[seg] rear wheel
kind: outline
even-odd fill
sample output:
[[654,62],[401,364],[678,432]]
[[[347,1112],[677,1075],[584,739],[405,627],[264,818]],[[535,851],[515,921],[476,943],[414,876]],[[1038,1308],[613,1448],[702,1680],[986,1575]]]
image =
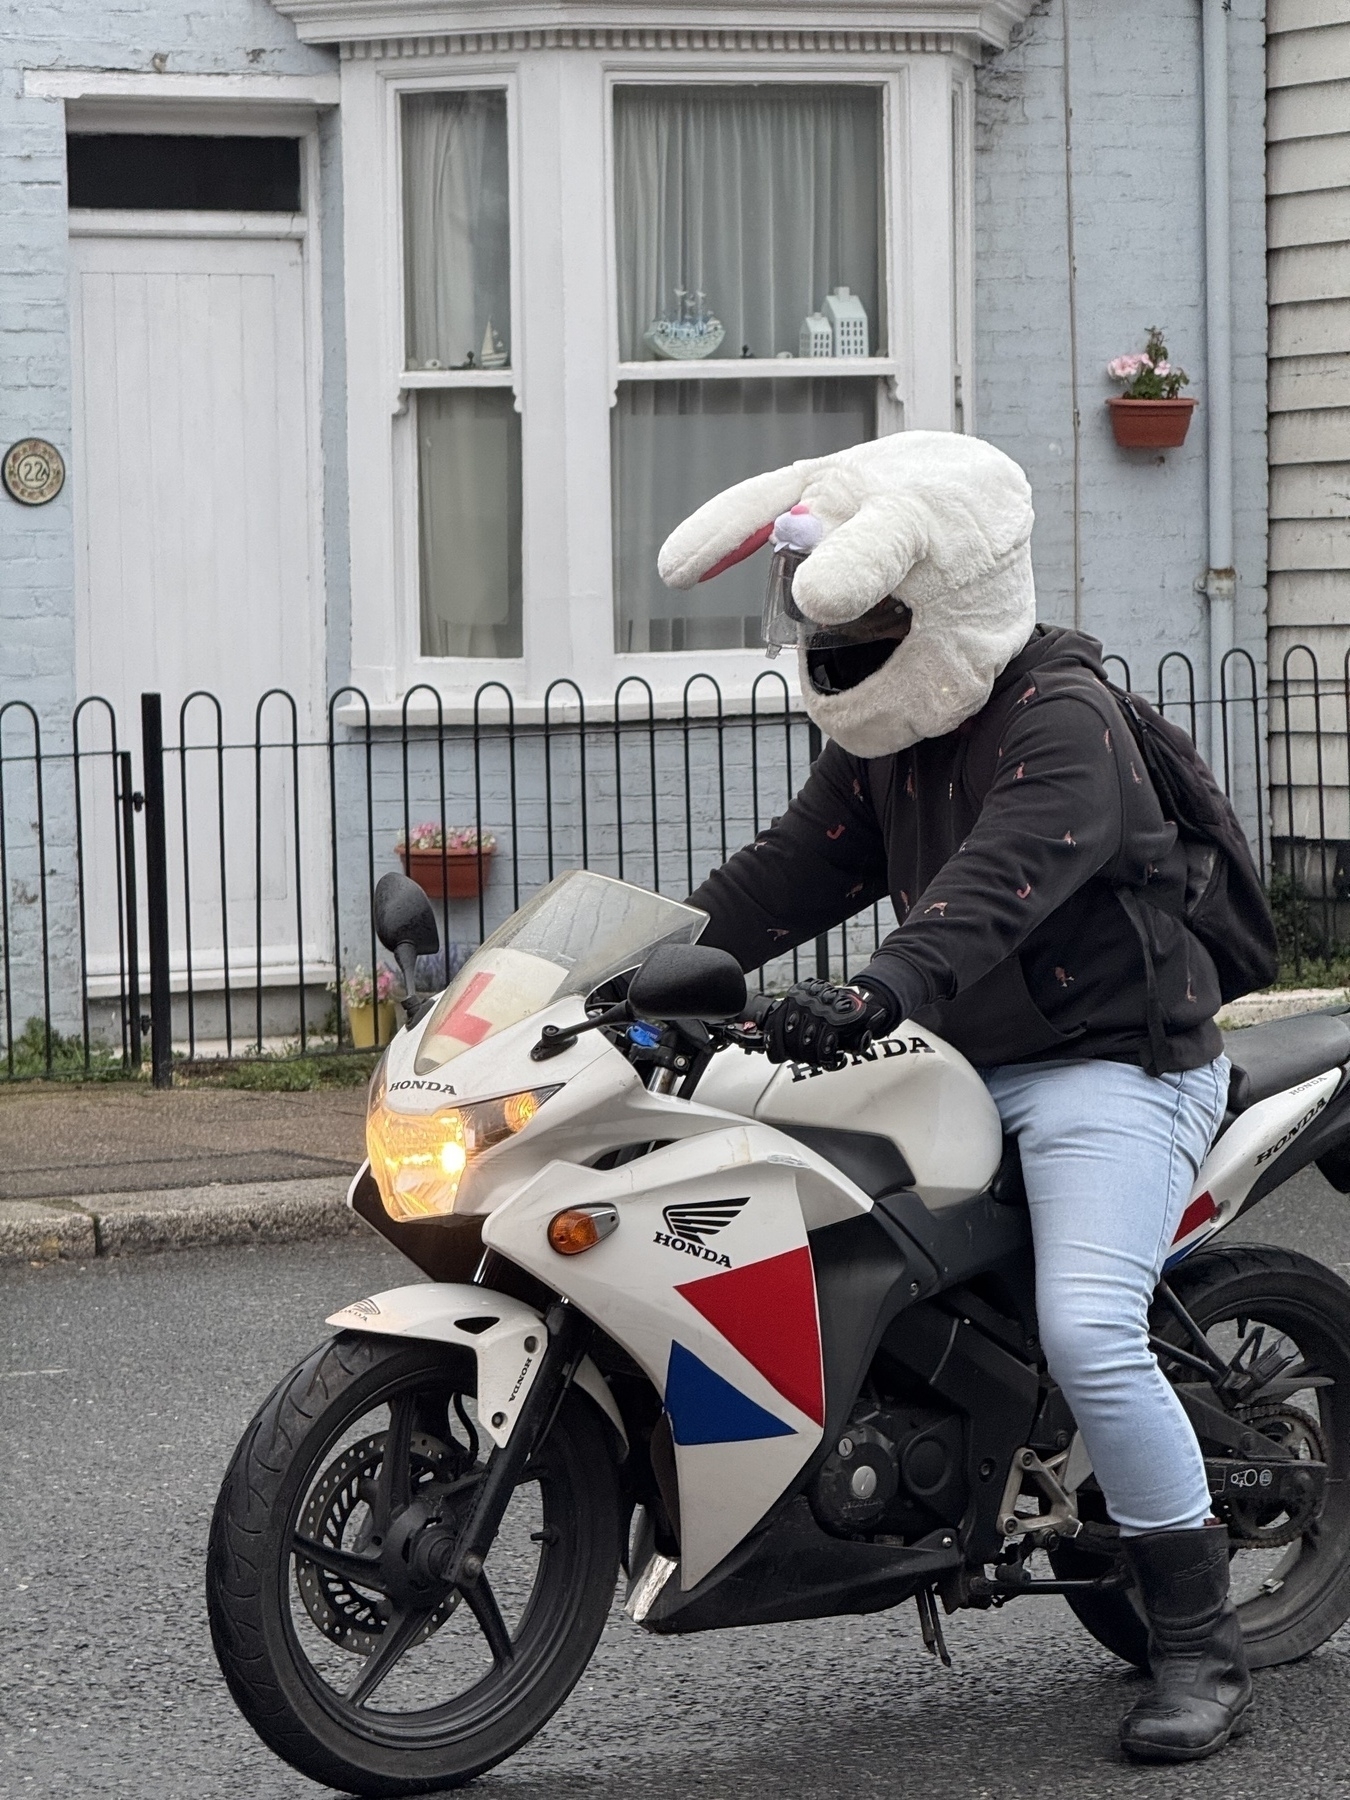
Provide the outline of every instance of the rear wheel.
[[[1305,1461],[1326,1462],[1329,1474],[1322,1498],[1291,1506],[1238,1500],[1215,1502],[1232,1540],[1231,1584],[1251,1665],[1262,1667],[1298,1660],[1327,1640],[1350,1615],[1350,1288],[1327,1268],[1299,1254],[1259,1245],[1199,1252],[1178,1268],[1170,1285],[1215,1352],[1234,1369],[1233,1385],[1249,1397],[1228,1409],[1253,1431]],[[1068,1603],[1089,1632],[1110,1651],[1142,1668],[1147,1666],[1147,1633],[1142,1615],[1128,1592],[1117,1590],[1070,1595]],[[1050,1557],[1056,1574],[1064,1580],[1101,1575],[1103,1559],[1067,1542]],[[1151,1325],[1157,1337],[1192,1356],[1199,1350],[1182,1323],[1163,1303],[1157,1303]],[[1175,1382],[1203,1380],[1194,1366],[1159,1353],[1164,1372]],[[1233,1450],[1201,1440],[1207,1457],[1232,1456]]]
[[568,1394],[548,1436],[527,1465],[479,1579],[462,1591],[443,1581],[457,1533],[467,1518],[492,1445],[478,1430],[474,1408],[475,1363],[471,1353],[430,1344],[344,1333],[318,1349],[279,1386],[245,1434],[226,1476],[212,1521],[206,1594],[216,1654],[237,1704],[269,1747],[315,1781],[368,1796],[418,1794],[460,1785],[508,1756],[538,1731],[569,1693],[588,1663],[614,1595],[620,1548],[619,1506],[612,1456],[596,1409],[575,1391]]

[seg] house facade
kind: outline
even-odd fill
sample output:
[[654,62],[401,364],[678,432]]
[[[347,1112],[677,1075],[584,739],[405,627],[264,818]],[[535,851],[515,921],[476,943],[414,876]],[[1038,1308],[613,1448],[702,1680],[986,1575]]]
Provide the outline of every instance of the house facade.
[[[1023,462],[1037,493],[1036,567],[1044,617],[1083,623],[1136,664],[1175,647],[1204,662],[1207,549],[1205,253],[1201,0],[1153,0],[1127,11],[1088,0],[955,0],[762,11],[703,5],[395,5],[386,0],[232,0],[206,14],[155,0],[136,11],[27,14],[3,98],[7,441],[45,436],[69,462],[67,487],[50,507],[0,507],[4,623],[0,680],[58,712],[92,689],[290,688],[310,703],[349,679],[386,707],[419,680],[458,700],[495,678],[527,700],[564,675],[598,699],[634,672],[668,695],[709,666],[734,694],[761,665],[752,625],[757,573],[675,599],[655,584],[651,557],[670,523],[715,487],[757,468],[907,426],[978,430]],[[1265,631],[1264,55],[1260,6],[1238,0],[1228,28],[1237,603],[1234,641],[1260,651]],[[1160,463],[1111,442],[1104,365],[1159,322],[1202,403],[1188,444]],[[800,328],[841,287],[861,303],[868,353],[800,357]],[[650,326],[683,310],[721,324],[713,354],[679,361],[652,348]]]
[[[903,428],[975,430],[1015,456],[1034,484],[1040,616],[1094,632],[1149,687],[1163,654],[1183,652],[1205,701],[1214,646],[1242,648],[1264,675],[1268,627],[1264,17],[1260,0],[828,0],[768,7],[688,0],[225,0],[204,12],[170,0],[114,11],[79,4],[25,13],[10,37],[0,110],[0,282],[9,370],[0,393],[4,444],[45,439],[66,462],[66,484],[48,505],[0,500],[0,701],[21,699],[55,730],[85,694],[106,695],[128,740],[142,690],[162,692],[168,717],[219,703],[224,738],[247,743],[284,713],[302,738],[355,727],[480,717],[539,718],[549,684],[564,681],[599,715],[631,676],[659,713],[679,710],[691,676],[713,674],[728,714],[746,706],[765,661],[755,633],[764,571],[754,561],[687,596],[659,586],[654,552],[671,525],[711,492],[754,471]],[[1110,434],[1105,366],[1158,323],[1201,403],[1184,447],[1163,454],[1120,450]],[[1223,565],[1214,563],[1215,519],[1228,492],[1233,529]],[[1213,270],[1221,253],[1228,297],[1216,327]]]

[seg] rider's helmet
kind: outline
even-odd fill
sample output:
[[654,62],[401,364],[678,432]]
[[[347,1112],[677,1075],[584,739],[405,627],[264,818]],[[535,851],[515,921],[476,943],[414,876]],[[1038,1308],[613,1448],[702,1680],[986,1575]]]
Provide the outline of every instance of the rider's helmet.
[[1036,619],[1029,542],[1033,518],[1029,485],[1020,467],[990,444],[962,434],[914,431],[888,437],[752,478],[714,497],[675,529],[660,552],[659,571],[668,585],[685,588],[710,577],[771,541],[772,554],[762,631],[771,656],[787,645],[797,647],[804,703],[822,731],[859,756],[883,756],[952,730],[982,708],[998,675],[1031,635]]

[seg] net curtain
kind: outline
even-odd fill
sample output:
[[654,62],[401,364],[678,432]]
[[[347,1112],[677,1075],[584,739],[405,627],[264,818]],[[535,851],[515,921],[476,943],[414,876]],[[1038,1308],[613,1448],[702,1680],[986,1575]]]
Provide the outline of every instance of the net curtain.
[[702,290],[706,307],[727,329],[718,357],[797,353],[802,320],[838,285],[857,293],[870,317],[872,354],[884,354],[885,332],[879,306],[880,90],[875,87],[798,84],[749,87],[624,87],[616,90],[615,140],[620,359],[628,361],[652,358],[643,336],[651,322],[676,308],[675,289]]
[[[504,347],[510,348],[509,206],[506,98],[501,90],[405,95],[402,104],[406,366],[451,368],[480,363],[488,325]],[[520,424],[510,388],[419,391],[414,400],[418,447],[421,651],[426,656],[517,657],[523,652],[520,529]]]
[[406,367],[463,367],[470,353],[478,363],[488,322],[505,346],[510,343],[509,198],[506,97],[500,90],[405,95],[402,103]]

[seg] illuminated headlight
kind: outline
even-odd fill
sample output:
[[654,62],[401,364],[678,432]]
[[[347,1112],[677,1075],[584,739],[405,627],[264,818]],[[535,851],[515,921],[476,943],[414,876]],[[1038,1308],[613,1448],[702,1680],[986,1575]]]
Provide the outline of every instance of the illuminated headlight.
[[557,1085],[518,1093],[495,1100],[441,1109],[431,1114],[413,1115],[396,1112],[385,1104],[383,1081],[372,1084],[366,1132],[369,1160],[385,1209],[393,1219],[406,1220],[452,1213],[461,1181],[471,1159],[526,1128],[543,1102],[560,1089]]

